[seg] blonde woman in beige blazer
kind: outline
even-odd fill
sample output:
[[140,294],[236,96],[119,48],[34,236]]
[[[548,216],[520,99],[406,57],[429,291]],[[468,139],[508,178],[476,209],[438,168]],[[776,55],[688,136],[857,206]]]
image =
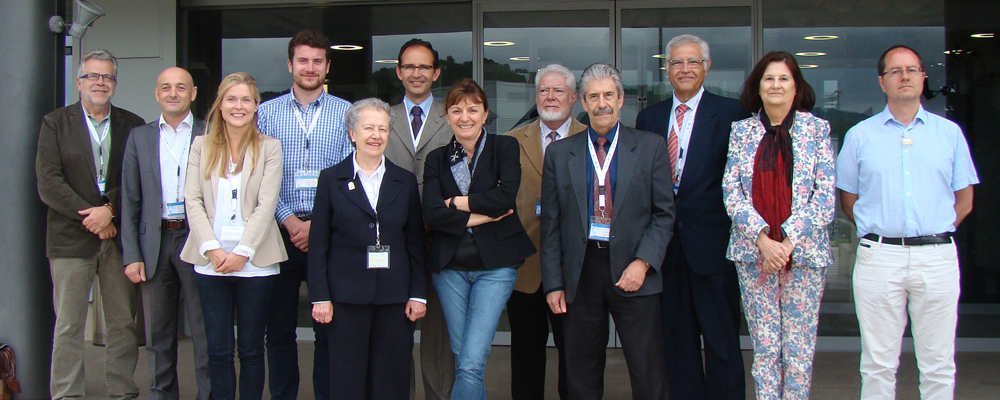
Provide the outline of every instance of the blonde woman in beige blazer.
[[[182,260],[193,264],[204,318],[208,349],[210,377],[213,399],[236,399],[237,383],[233,354],[236,347],[240,359],[239,398],[245,400],[260,399],[263,391],[264,373],[264,334],[268,309],[272,283],[279,270],[279,264],[287,258],[274,216],[282,175],[282,155],[280,142],[258,132],[256,111],[261,101],[254,78],[245,73],[233,73],[224,78],[207,119],[206,134],[194,140],[190,152],[185,192],[186,210],[190,233],[181,254]],[[233,326],[240,334],[235,338]]]

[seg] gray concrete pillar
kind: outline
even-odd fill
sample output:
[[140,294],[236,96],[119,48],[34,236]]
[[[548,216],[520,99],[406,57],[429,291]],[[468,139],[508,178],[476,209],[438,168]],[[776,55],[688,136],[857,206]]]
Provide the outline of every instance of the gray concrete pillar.
[[17,373],[23,392],[15,396],[18,400],[50,398],[48,388],[54,318],[50,275],[44,250],[45,236],[45,207],[37,195],[34,165],[38,135],[42,117],[57,107],[57,95],[63,91],[59,87],[57,50],[64,36],[51,33],[47,26],[49,17],[56,14],[57,0],[21,1],[0,1],[0,66],[0,181],[0,233],[0,342],[9,343],[15,350],[18,362]]

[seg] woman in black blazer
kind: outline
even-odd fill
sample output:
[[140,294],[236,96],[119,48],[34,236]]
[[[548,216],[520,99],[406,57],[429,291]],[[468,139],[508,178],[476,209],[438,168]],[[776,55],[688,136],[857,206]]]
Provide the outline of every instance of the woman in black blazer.
[[517,140],[512,137],[486,134],[482,126],[488,114],[487,96],[472,79],[464,79],[450,88],[445,100],[446,117],[455,135],[450,144],[432,151],[427,158],[424,173],[423,207],[432,236],[428,265],[434,286],[440,298],[456,362],[456,376],[451,399],[473,400],[486,398],[483,377],[486,362],[501,312],[514,287],[517,267],[536,250],[515,213],[515,200],[520,182],[520,155]]
[[391,112],[387,103],[370,97],[354,103],[345,114],[345,124],[356,150],[350,157],[320,173],[309,240],[308,267],[309,298],[313,305],[312,317],[318,322],[331,324],[327,330],[330,346],[331,393],[333,398],[355,399],[374,398],[405,399],[409,396],[410,361],[413,345],[413,322],[424,316],[427,291],[427,273],[424,263],[426,241],[416,180],[413,174],[391,163],[382,155],[388,140]]

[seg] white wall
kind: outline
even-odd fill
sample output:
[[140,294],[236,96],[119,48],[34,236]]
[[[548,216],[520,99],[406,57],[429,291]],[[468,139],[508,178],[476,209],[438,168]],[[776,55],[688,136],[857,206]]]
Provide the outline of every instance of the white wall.
[[157,76],[165,68],[176,65],[177,21],[177,0],[92,0],[106,11],[106,15],[98,19],[85,35],[81,45],[76,45],[73,52],[72,68],[67,71],[68,76],[66,92],[67,104],[75,103],[79,98],[74,80],[80,55],[94,48],[104,48],[112,52],[119,60],[118,85],[112,102],[117,106],[136,113],[148,122],[159,117],[159,110],[153,92]]

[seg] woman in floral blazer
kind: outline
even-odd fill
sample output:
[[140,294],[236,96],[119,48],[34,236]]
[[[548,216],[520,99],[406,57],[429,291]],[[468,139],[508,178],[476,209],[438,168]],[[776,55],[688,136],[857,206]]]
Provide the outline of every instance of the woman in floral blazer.
[[733,221],[727,258],[736,262],[740,281],[742,300],[755,353],[752,369],[758,399],[808,399],[819,307],[825,283],[825,270],[833,261],[827,229],[835,214],[834,181],[834,164],[829,135],[829,123],[808,112],[816,102],[814,92],[804,79],[793,56],[784,52],[770,52],[757,63],[744,85],[741,101],[743,107],[755,113],[752,117],[733,123],[723,187],[727,212]]

